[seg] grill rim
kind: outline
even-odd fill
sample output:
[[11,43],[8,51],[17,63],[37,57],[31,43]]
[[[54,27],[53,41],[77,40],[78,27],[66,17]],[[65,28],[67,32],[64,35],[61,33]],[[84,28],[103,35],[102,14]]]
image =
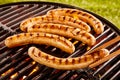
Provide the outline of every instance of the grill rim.
[[38,4],[47,5],[51,5],[63,7],[72,8],[78,9],[89,13],[93,15],[99,19],[103,22],[110,26],[110,28],[111,28],[116,32],[117,32],[118,35],[120,35],[120,31],[118,27],[108,20],[102,16],[99,15],[93,12],[79,7],[70,5],[68,4],[60,3],[56,2],[52,2],[38,1],[26,1],[28,2],[25,1],[23,2],[14,2],[3,4],[0,5],[0,8],[10,6],[10,7],[14,5],[27,4]]

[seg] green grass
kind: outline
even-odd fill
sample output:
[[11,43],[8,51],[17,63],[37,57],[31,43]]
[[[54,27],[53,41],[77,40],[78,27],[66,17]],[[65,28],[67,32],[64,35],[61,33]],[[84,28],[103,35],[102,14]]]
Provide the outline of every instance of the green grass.
[[[101,16],[105,18],[111,22],[115,25],[120,29],[120,20],[119,22],[120,18],[120,1],[118,0],[30,0],[33,1],[42,1],[57,2],[67,4],[73,5],[79,7],[93,12],[100,15]],[[0,0],[0,4],[3,4],[12,2],[25,1],[30,1],[28,0]]]

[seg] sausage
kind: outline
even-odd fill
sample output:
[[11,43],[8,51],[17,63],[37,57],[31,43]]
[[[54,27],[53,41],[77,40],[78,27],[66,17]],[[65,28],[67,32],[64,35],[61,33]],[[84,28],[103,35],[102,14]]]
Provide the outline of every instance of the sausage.
[[57,35],[45,33],[39,33],[41,32],[37,33],[38,32],[34,33],[35,32],[31,33],[33,32],[29,33],[22,33],[11,36],[5,39],[5,45],[10,48],[11,48],[24,45],[29,44],[43,44],[53,46],[59,48],[64,51],[71,54],[74,52],[75,48],[73,44],[68,40],[63,37]]
[[100,59],[101,58],[102,58],[109,54],[109,51],[106,49],[101,49],[100,51],[92,53],[92,54],[85,55],[80,57],[72,58],[59,58],[48,54],[43,52],[37,48],[35,47],[30,47],[28,50],[28,55],[35,61],[39,63],[47,66],[52,68],[64,70],[74,70],[83,68],[87,67],[92,63]]
[[27,27],[27,32],[43,32],[55,34],[67,37],[73,38],[77,40],[81,41],[86,44],[90,46],[94,45],[96,41],[95,37],[91,34],[83,30],[81,30],[78,28],[71,27],[64,25],[49,23],[42,23],[40,24],[36,24],[28,28]]
[[57,9],[49,10],[47,13],[47,15],[55,15],[59,16],[57,15],[62,16],[69,16],[74,18],[77,19],[81,20],[87,23],[92,27],[93,27],[94,31],[98,34],[102,33],[104,31],[104,27],[101,21],[91,14],[88,13],[81,10],[74,9],[64,8],[59,9],[61,8]]
[[44,16],[40,16],[32,18],[29,18],[21,22],[20,27],[20,28],[22,31],[26,31],[26,28],[30,26],[33,26],[34,24],[41,23],[54,23],[68,25],[72,27],[76,27],[84,30],[88,32],[90,32],[91,29],[90,29],[89,25],[88,25],[82,21],[80,20],[75,19],[67,16],[59,16],[47,15],[49,16],[45,15]]

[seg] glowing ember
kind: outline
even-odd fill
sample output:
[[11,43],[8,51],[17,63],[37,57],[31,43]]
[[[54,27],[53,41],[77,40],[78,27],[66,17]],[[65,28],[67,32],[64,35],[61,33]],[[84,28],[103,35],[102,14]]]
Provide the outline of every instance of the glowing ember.
[[[79,74],[74,74],[70,79],[70,80],[74,80],[78,75]],[[80,78],[80,80],[81,80],[81,79]]]
[[27,76],[23,76],[22,80],[23,79],[24,80]]
[[17,73],[13,74],[11,77],[10,75],[10,79],[16,78],[15,77],[19,74]]
[[76,41],[73,43],[74,45],[78,43],[80,41]]
[[30,73],[29,75],[30,75],[37,71],[39,68],[37,65]]
[[33,61],[32,64],[35,64],[37,62]]
[[91,47],[87,47],[87,51],[91,49]]
[[69,41],[73,39],[71,38],[68,39]]
[[13,71],[14,68],[11,68],[2,74],[0,75],[3,76],[7,74],[12,71]]
[[82,43],[82,47],[83,46],[86,44]]

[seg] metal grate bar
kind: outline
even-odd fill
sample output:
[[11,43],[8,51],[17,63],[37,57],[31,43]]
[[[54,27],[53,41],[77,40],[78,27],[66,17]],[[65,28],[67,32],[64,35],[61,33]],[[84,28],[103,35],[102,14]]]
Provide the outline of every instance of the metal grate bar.
[[7,33],[2,36],[0,36],[0,41],[4,41],[6,37],[10,36],[10,33],[12,32],[9,32]]
[[43,15],[49,10],[54,8],[56,6],[49,6],[49,7],[45,9],[40,12],[39,12],[34,15],[33,16],[33,17]]
[[[52,6],[50,7],[48,7],[48,8],[41,11],[37,13],[32,15],[32,17],[39,15],[39,16],[46,12],[48,10],[52,9],[54,7]],[[16,24],[12,25],[11,26],[12,29],[16,28],[15,31],[19,30],[19,27],[18,27],[20,23],[20,22],[19,20]],[[44,6],[38,9],[40,9],[40,10],[47,7],[48,6]]]
[[17,14],[13,15],[12,15],[1,22],[5,24],[9,22],[7,21],[11,22],[10,21],[15,19],[21,16],[21,15],[25,15],[23,14],[30,12],[28,11],[33,10],[37,8],[38,6],[39,5],[34,6],[33,7],[31,6],[32,7],[28,6],[22,7],[25,9],[23,11]]
[[[116,57],[114,57],[102,65],[99,69],[95,71],[94,75],[96,75],[97,74],[109,64],[115,61],[116,59]],[[112,52],[118,49],[119,49],[120,43],[116,43],[116,45],[112,46],[114,45],[110,45],[113,47],[108,51]],[[119,57],[119,56],[118,55],[118,57]]]
[[[42,69],[43,65],[38,66],[40,65],[38,63],[37,66],[36,65],[35,69],[32,70],[30,74],[28,74],[24,80],[30,80],[34,78],[35,76],[41,72],[43,68]],[[33,73],[33,71],[34,71],[34,72]]]
[[70,78],[74,73],[75,75],[75,71],[66,71],[65,73],[58,77],[58,80],[66,80]]
[[42,73],[40,73],[31,80],[45,80],[45,77],[46,79],[49,75],[49,73],[50,75],[53,70],[54,69],[46,67],[40,72]]
[[6,6],[1,8],[0,7],[0,12],[2,12],[12,7],[10,6]]
[[9,62],[9,58],[11,57],[5,57],[7,58],[3,58],[0,62],[0,67],[1,69],[4,65],[4,64]]
[[116,74],[112,76],[113,77],[109,79],[111,80],[116,80],[120,78],[120,69]]
[[[0,49],[0,54],[1,52],[0,56],[0,60],[5,57],[13,51],[11,50],[7,50],[2,53],[1,48]],[[2,46],[2,48],[3,48],[3,47]]]
[[18,75],[13,78],[12,80],[17,80],[23,76],[27,73],[29,73],[36,65],[37,64],[32,65],[34,64],[30,64],[28,65],[22,69],[23,70],[18,71]]
[[7,30],[9,33],[9,31],[13,33],[15,33],[14,30],[13,30],[9,27],[8,27],[5,25],[1,24],[1,23],[0,21],[0,26],[4,29],[2,30]]
[[120,66],[120,60],[115,64],[108,70],[101,76],[103,77],[100,77],[100,80],[105,80],[109,75],[109,78],[111,74],[112,75],[116,69],[117,70],[119,68],[120,68],[119,64]]
[[40,73],[36,74],[37,75],[33,77],[32,80],[36,80],[39,76],[41,72],[42,73],[46,67],[43,65],[38,64],[39,66],[40,71],[38,72]]
[[56,79],[65,72],[67,71],[61,70],[62,71],[58,70],[54,70],[52,73],[54,74],[50,74],[49,79],[49,80],[53,80]]
[[10,8],[5,10],[1,12],[0,11],[0,16],[6,14],[7,14],[12,11],[13,11],[19,7],[17,6],[11,6],[13,7],[8,7]]
[[12,71],[1,77],[1,80],[4,80],[8,78],[14,74],[22,68],[25,68],[23,66],[29,65],[27,64],[31,62],[30,60],[32,59],[27,59],[27,60],[20,62]]
[[[6,19],[8,19],[8,17],[10,17],[11,15],[14,15],[21,12],[22,10],[24,10],[24,7],[23,6],[20,6],[20,7],[18,6],[18,8],[13,11],[12,11],[8,13],[3,15],[3,16],[0,17],[3,20],[3,22],[6,21]],[[27,6],[26,6],[27,9]],[[8,21],[8,20],[7,20]]]
[[9,58],[9,61],[12,61],[11,63],[4,65],[6,66],[0,69],[0,74],[4,73],[4,72],[17,64],[26,57],[25,55],[23,56],[18,59],[14,61],[11,60],[13,59]]
[[43,71],[43,72],[38,75],[40,76],[35,79],[38,80],[43,80],[48,78],[49,74],[51,74],[51,73],[53,70],[53,68],[47,68],[46,66],[47,69]]
[[[10,26],[26,18],[25,17],[28,17],[41,10],[41,8],[45,8],[46,6],[44,6],[40,8],[37,8],[38,7],[38,5],[35,6],[35,7],[33,7],[34,8],[34,10],[30,12],[28,11],[29,13],[25,14],[21,16],[16,18],[17,18],[11,21],[6,23],[7,26]],[[37,8],[37,9],[36,9]]]
[[4,34],[8,31],[6,30],[1,30],[0,32],[0,36],[4,36],[1,34]]
[[118,43],[113,47],[108,51],[111,53],[116,50],[116,49],[120,47],[120,42]]
[[120,54],[119,56],[113,57],[113,58],[109,60],[105,63],[99,68],[95,71],[93,75],[94,75],[94,76],[98,74],[104,69],[106,68],[104,67],[106,67],[114,62],[116,62],[114,61],[120,57]]
[[97,40],[106,34],[112,29],[109,28],[102,33],[96,37],[96,41]]
[[89,50],[88,52],[92,50],[106,42],[113,38],[115,35],[116,37],[115,32],[112,32],[112,33],[103,39],[98,43]]
[[0,51],[1,53],[8,49],[6,46],[4,46],[4,44],[0,44],[3,45],[3,46],[0,46],[3,48],[0,48]]
[[75,57],[79,55],[79,56],[82,55],[83,55],[83,53],[84,53],[88,50],[86,50],[88,46],[86,45],[82,46],[77,48],[79,49],[77,50],[72,54],[68,57]]

